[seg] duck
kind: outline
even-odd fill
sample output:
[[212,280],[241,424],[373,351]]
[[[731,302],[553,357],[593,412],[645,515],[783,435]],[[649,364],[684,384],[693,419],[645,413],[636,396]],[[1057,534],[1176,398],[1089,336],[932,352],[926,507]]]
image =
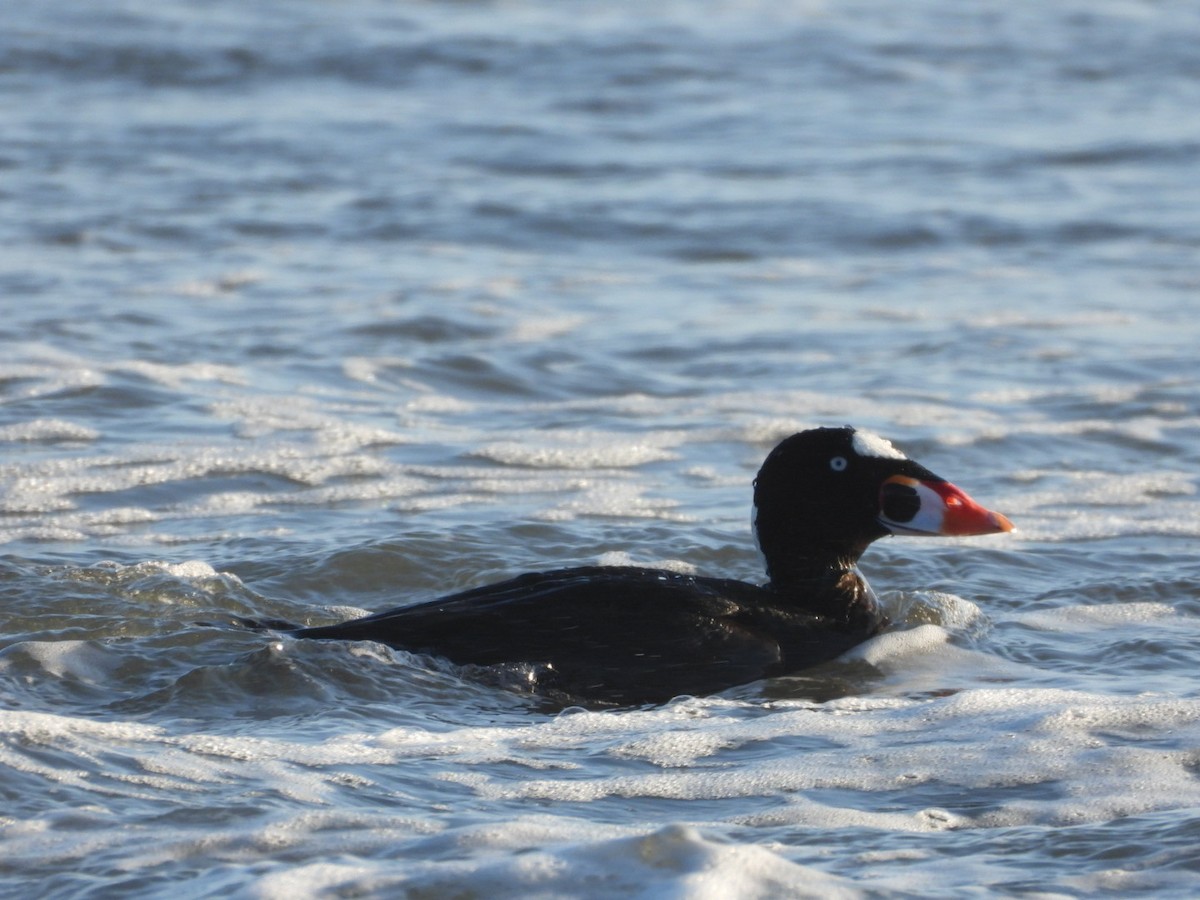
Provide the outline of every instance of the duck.
[[962,490],[906,456],[889,441],[869,431],[844,426],[812,428],[787,437],[768,454],[754,480],[752,530],[765,565],[766,579],[762,584],[639,566],[584,566],[521,574],[511,579],[329,625],[293,629],[289,634],[299,640],[372,641],[415,654],[444,659],[466,671],[519,673],[507,684],[567,704],[592,707],[660,704],[682,695],[705,696],[766,679],[794,674],[832,660],[885,629],[889,623],[876,596],[857,567],[860,558],[872,542],[887,536],[978,536],[1012,531],[1011,520],[980,505]]

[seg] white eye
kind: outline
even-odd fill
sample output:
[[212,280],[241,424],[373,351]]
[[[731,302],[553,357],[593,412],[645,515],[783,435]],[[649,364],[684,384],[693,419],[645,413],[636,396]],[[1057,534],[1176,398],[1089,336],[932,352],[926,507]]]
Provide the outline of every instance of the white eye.
[[848,465],[847,458],[840,456],[836,456],[831,459],[829,464],[831,469],[836,472],[844,471]]

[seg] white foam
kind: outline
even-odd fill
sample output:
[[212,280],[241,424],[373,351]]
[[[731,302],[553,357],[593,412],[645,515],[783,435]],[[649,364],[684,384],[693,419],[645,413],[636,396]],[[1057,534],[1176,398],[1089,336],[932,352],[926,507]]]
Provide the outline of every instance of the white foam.
[[152,362],[144,360],[130,360],[118,364],[114,369],[132,372],[150,380],[168,387],[179,387],[185,383],[193,381],[214,382],[230,385],[247,385],[247,376],[239,369],[232,366],[209,363],[189,363],[171,364]]
[[939,808],[917,808],[901,811],[860,810],[850,807],[839,807],[815,801],[801,793],[789,798],[788,802],[767,812],[747,814],[736,819],[738,824],[756,828],[771,828],[783,826],[805,827],[819,821],[823,829],[858,828],[885,829],[894,833],[917,833],[945,831],[972,826],[970,818]]
[[645,496],[643,485],[633,482],[599,480],[582,483],[578,492],[567,499],[552,506],[534,513],[532,517],[545,521],[567,521],[582,517],[610,517],[654,519],[679,522],[695,521],[695,517],[677,512],[678,502],[672,499]]
[[856,659],[878,667],[886,660],[934,651],[940,651],[949,639],[949,633],[943,628],[930,623],[913,628],[887,632],[857,646],[844,655],[844,659]]
[[[218,577],[218,573],[209,563],[198,560],[191,560],[178,563],[160,562],[154,561],[137,564],[134,568],[152,571],[159,570],[176,577],[186,579],[204,579]],[[236,580],[236,576],[227,573],[224,577]]]
[[1128,628],[1132,625],[1146,625],[1162,623],[1175,623],[1191,628],[1194,620],[1181,614],[1178,610],[1168,604],[1155,602],[1125,602],[1119,604],[1061,607],[1036,610],[1028,610],[1012,614],[1011,618],[1033,628],[1076,634],[1083,630],[1096,631]]
[[100,386],[106,382],[106,377],[101,370],[93,366],[92,362],[44,344],[27,344],[22,349],[24,361],[0,362],[0,382],[13,384],[12,388],[6,389],[6,399],[11,402],[17,399],[34,399],[69,391],[79,391]]
[[406,872],[382,874],[370,867],[321,863],[300,866],[266,878],[256,887],[256,895],[269,900],[363,892],[438,896],[463,894],[493,898],[612,896],[649,898],[674,896],[710,900],[730,898],[852,898],[862,896],[845,879],[792,863],[758,845],[717,842],[684,825],[669,825],[647,834],[562,844],[561,831],[518,820],[500,829],[477,829],[459,834],[460,845],[496,847],[490,835],[498,835],[508,849],[516,838],[528,848],[524,852],[486,855],[483,861],[408,862]]
[[[36,662],[44,675],[59,679],[68,678],[89,684],[102,685],[109,681],[120,663],[119,656],[92,642],[80,640],[59,640],[55,641],[25,641],[20,643],[20,651],[30,659]],[[0,672],[11,669],[11,659],[6,655],[0,655]]]
[[[138,741],[154,742],[162,739],[165,733],[161,727],[130,722],[116,722],[83,717],[75,717],[38,712],[13,710],[0,710],[0,733],[28,741],[30,745],[44,745],[59,743],[69,744],[72,738],[110,740],[115,742]],[[74,644],[83,642],[67,642]]]
[[396,378],[395,372],[413,370],[417,364],[409,357],[389,356],[384,357],[348,357],[342,361],[342,371],[349,378],[369,384],[375,384],[381,381],[381,374],[387,374],[390,381],[405,380]]
[[1129,440],[1149,442],[1169,442],[1172,432],[1185,432],[1200,427],[1200,416],[1156,415],[1077,419],[1036,419],[1026,418],[1014,421],[976,417],[976,421],[956,421],[939,435],[940,442],[950,446],[975,444],[986,441],[1040,437],[1064,437],[1085,436],[1093,440],[1098,437],[1112,437]]
[[896,623],[911,627],[922,624],[932,624],[942,626],[954,632],[963,632],[986,624],[986,617],[978,605],[954,594],[938,591],[917,591],[913,592],[888,592],[887,597],[887,615]]
[[1060,542],[1119,536],[1154,535],[1200,536],[1200,507],[1193,501],[1197,491],[1194,473],[1168,470],[1116,473],[1091,470],[1074,471],[1024,470],[1016,474],[1023,483],[1022,488],[996,500],[995,504],[1019,521],[1023,539]]
[[[957,791],[986,788],[999,798],[1005,787],[1014,789],[1010,802],[977,817],[976,824],[1102,821],[1118,808],[1142,811],[1179,808],[1200,803],[1200,788],[1192,777],[1190,747],[1200,736],[1200,701],[1170,698],[1101,697],[1080,692],[1016,688],[970,690],[934,700],[849,699],[820,705],[782,701],[773,715],[748,721],[709,716],[677,718],[682,705],[641,715],[657,721],[612,721],[613,731],[602,739],[610,753],[655,764],[656,770],[589,778],[494,779],[474,773],[469,785],[484,798],[588,804],[605,798],[718,799],[760,796],[788,797],[809,790],[888,791],[902,785],[943,784]],[[804,752],[767,759],[743,759],[736,768],[712,765],[725,753],[762,741],[794,741],[801,739]],[[1059,791],[1030,803],[1025,784],[1058,783]],[[1104,737],[1115,727],[1137,734],[1141,745]],[[703,710],[720,701],[689,701]],[[812,809],[811,826],[827,826]],[[1171,735],[1171,750],[1153,738]],[[620,738],[631,728],[638,734],[632,741]],[[593,749],[600,736],[593,732],[586,738]],[[1143,767],[1138,779],[1128,777],[1137,765]],[[929,821],[928,828],[945,828],[944,822]]]
[[36,419],[28,421],[0,427],[0,441],[11,442],[35,442],[58,443],[78,442],[82,443],[96,441],[100,436],[100,432],[88,427],[56,419]]
[[[325,453],[343,455],[366,447],[405,444],[411,441],[410,437],[396,430],[357,422],[306,397],[281,397],[261,396],[219,401],[211,405],[210,411],[216,418],[236,421],[240,436],[247,438],[262,438],[279,434],[310,433],[319,440],[319,450]],[[313,456],[311,449],[298,447],[287,448],[293,456],[306,451]]]
[[432,393],[425,393],[405,403],[405,409],[411,412],[441,414],[461,414],[473,412],[479,407],[477,403],[448,395]]
[[1040,312],[1035,314],[1019,311],[1007,311],[974,317],[967,320],[972,326],[981,329],[1018,328],[1038,330],[1079,328],[1084,327],[1099,327],[1122,328],[1138,324],[1138,317],[1124,312],[1104,311],[1089,311],[1074,313]]
[[108,561],[103,561],[84,568],[70,568],[63,571],[73,580],[109,584],[130,584],[146,577],[165,575],[181,580],[202,583],[217,579],[230,584],[242,584],[235,574],[217,572],[209,563],[199,560],[190,560],[175,563],[157,560],[148,560],[129,565]]
[[[1127,816],[1200,806],[1200,786],[1194,776],[1195,747],[1200,744],[1200,700],[1152,695],[1112,697],[1088,692],[1027,688],[977,689],[920,697],[856,697],[819,704],[796,700],[748,704],[719,698],[683,700],[654,709],[576,713],[475,726],[436,723],[337,734],[326,739],[274,729],[276,736],[175,732],[158,727],[0,709],[0,734],[16,738],[0,746],[0,763],[112,804],[252,782],[312,811],[286,819],[235,823],[206,832],[202,849],[192,828],[165,826],[152,846],[122,829],[96,829],[95,840],[127,856],[193,857],[197,853],[225,855],[245,846],[328,850],[332,827],[345,853],[364,860],[346,870],[289,868],[264,881],[264,896],[304,896],[333,884],[373,893],[386,886],[468,887],[484,896],[537,895],[537,885],[558,896],[583,883],[691,896],[790,896],[808,884],[821,894],[847,887],[841,880],[810,872],[750,843],[721,844],[688,827],[656,832],[602,825],[608,799],[654,816],[679,801],[697,801],[699,825],[828,830],[848,827],[931,833],[967,828],[1078,825]],[[392,798],[397,768],[420,771],[420,779],[404,778],[405,814],[341,812],[347,788]],[[466,796],[488,824],[420,838],[445,824],[436,797]],[[80,836],[41,838],[32,824],[5,846],[11,853],[78,854]],[[570,816],[511,818],[513,804],[572,804]],[[929,798],[987,798],[944,808]],[[44,746],[55,747],[54,764],[41,760]],[[372,852],[386,845],[401,854]]]
[[522,342],[534,342],[563,337],[577,330],[589,321],[588,316],[576,315],[549,314],[543,317],[522,320],[512,330],[510,336],[512,340]]
[[672,448],[683,440],[684,435],[677,432],[639,432],[636,436],[584,431],[555,431],[536,440],[511,440],[487,443],[473,450],[470,455],[506,464],[539,468],[592,469],[603,468],[632,468],[650,463],[678,459],[678,453]]
[[265,278],[262,273],[250,270],[228,272],[210,279],[192,279],[169,286],[166,289],[178,294],[191,297],[210,297],[232,293],[245,286],[257,283]]

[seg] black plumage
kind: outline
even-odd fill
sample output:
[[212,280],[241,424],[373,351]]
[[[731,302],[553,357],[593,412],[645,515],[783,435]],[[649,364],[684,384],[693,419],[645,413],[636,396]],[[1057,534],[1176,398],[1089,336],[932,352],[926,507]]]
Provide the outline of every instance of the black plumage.
[[377,641],[399,649],[439,656],[464,666],[527,666],[527,687],[569,702],[632,704],[664,701],[680,694],[705,694],[772,676],[792,673],[830,660],[879,631],[886,619],[854,564],[872,541],[887,534],[979,534],[1012,529],[1005,518],[983,509],[947,482],[893,450],[887,443],[846,428],[811,429],[786,439],[767,457],[754,482],[755,529],[770,580],[765,585],[637,567],[581,567],[531,574],[334,625],[294,630],[299,638]]

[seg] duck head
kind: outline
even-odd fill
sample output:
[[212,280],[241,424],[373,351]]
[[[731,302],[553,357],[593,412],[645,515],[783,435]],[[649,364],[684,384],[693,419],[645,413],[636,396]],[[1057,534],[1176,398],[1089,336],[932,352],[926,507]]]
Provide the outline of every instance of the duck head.
[[808,429],[783,440],[767,457],[754,481],[754,531],[773,585],[827,575],[851,568],[871,542],[888,535],[927,536],[958,536],[981,535],[1011,531],[1014,527],[1004,515],[986,509],[957,487],[907,457],[882,437],[850,427]]

